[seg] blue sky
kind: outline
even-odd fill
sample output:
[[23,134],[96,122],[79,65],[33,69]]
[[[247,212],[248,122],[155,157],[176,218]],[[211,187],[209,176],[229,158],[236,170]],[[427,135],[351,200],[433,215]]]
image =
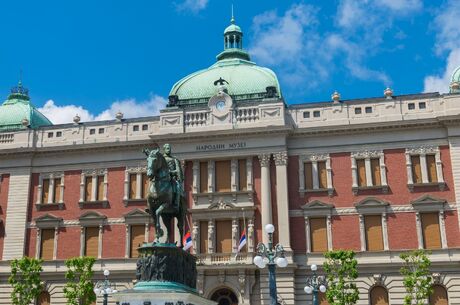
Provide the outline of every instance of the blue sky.
[[76,112],[85,120],[111,119],[119,109],[128,117],[154,115],[163,107],[172,84],[185,75],[213,64],[223,45],[222,36],[224,28],[229,24],[231,3],[235,8],[235,16],[245,35],[244,46],[250,53],[253,61],[274,70],[278,75],[286,101],[290,104],[329,100],[332,92],[337,89],[344,99],[381,96],[386,86],[391,86],[397,94],[447,90],[451,71],[460,64],[460,1],[448,0],[404,0],[252,1],[180,0],[174,1],[86,1],[1,1],[0,8],[2,15],[0,22],[0,94],[6,98],[10,87],[16,84],[22,68],[24,83],[30,90],[33,103],[56,123],[70,122]]

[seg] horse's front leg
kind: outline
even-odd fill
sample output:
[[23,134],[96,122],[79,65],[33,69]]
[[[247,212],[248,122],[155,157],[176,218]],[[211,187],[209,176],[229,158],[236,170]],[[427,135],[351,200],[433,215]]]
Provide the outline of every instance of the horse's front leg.
[[164,233],[162,229],[161,230],[160,217],[161,213],[164,209],[164,204],[161,204],[157,209],[155,213],[156,225],[156,232],[158,236],[157,235],[157,240],[164,235]]

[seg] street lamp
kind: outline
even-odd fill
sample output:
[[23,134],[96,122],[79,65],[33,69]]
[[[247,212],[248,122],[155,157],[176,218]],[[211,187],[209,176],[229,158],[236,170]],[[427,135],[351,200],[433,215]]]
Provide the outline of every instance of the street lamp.
[[317,265],[314,264],[310,267],[313,274],[311,277],[307,278],[307,284],[304,288],[304,291],[308,294],[312,294],[313,292],[313,305],[317,305],[319,304],[318,295],[318,291],[322,292],[322,293],[326,292],[326,283],[324,277],[319,276],[318,277],[316,273],[317,269]]
[[275,272],[276,266],[283,268],[287,266],[288,262],[284,255],[284,250],[282,245],[278,244],[273,248],[273,234],[275,229],[272,224],[268,224],[264,227],[267,234],[268,232],[268,246],[260,242],[257,247],[257,254],[254,258],[253,261],[255,265],[262,269],[268,264],[269,278],[269,287],[270,291],[271,305],[277,305],[277,295],[276,280],[276,276]]
[[104,280],[102,281],[98,281],[95,285],[94,292],[96,295],[102,295],[103,297],[103,305],[107,305],[108,303],[108,295],[111,294],[119,292],[117,290],[112,288],[112,284],[108,279],[109,274],[110,276],[110,271],[106,269],[105,269],[103,273],[104,275]]

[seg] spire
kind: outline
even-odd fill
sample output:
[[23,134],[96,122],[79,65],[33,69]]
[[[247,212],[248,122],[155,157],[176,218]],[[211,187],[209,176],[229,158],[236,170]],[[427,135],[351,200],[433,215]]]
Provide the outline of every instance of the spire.
[[235,24],[234,11],[233,5],[232,3],[231,10],[231,24]]
[[29,92],[28,89],[23,86],[22,81],[22,68],[20,71],[19,78],[17,86],[12,87],[10,91],[10,95],[8,96],[8,100],[19,100],[28,101],[30,100],[29,96]]

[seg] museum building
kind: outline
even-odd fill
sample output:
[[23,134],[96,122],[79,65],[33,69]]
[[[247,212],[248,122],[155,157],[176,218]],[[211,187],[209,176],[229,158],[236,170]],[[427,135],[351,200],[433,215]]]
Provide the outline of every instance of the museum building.
[[[222,304],[269,304],[267,269],[257,269],[252,261],[258,242],[268,242],[263,227],[272,222],[275,228],[274,240],[284,246],[290,264],[285,268],[277,268],[278,297],[281,304],[309,304],[312,298],[303,291],[312,264],[322,265],[325,250],[352,249],[357,253],[359,276],[357,280],[361,305],[403,304],[404,290],[399,270],[401,266],[400,253],[412,249],[430,249],[435,292],[429,299],[430,305],[460,304],[460,241],[457,197],[460,191],[460,68],[453,72],[449,94],[429,93],[396,96],[388,87],[381,97],[343,100],[338,92],[333,93],[331,101],[291,105],[284,100],[278,80],[273,71],[255,64],[243,47],[243,33],[233,19],[224,32],[224,48],[212,66],[184,77],[172,87],[167,107],[157,116],[127,119],[119,112],[112,121],[81,122],[77,114],[73,123],[54,125],[33,106],[26,88],[20,82],[0,108],[0,304],[10,304],[10,288],[7,282],[10,260],[26,255],[44,259],[42,278],[46,286],[36,304],[65,304],[63,293],[65,267],[64,260],[76,256],[94,256],[96,278],[101,279],[106,268],[111,271],[111,279],[120,291],[134,285],[138,244],[155,239],[149,214],[145,212],[147,186],[146,163],[142,148],[170,143],[175,156],[181,160],[185,175],[185,187],[189,208],[188,227],[192,235],[192,252],[198,256],[197,292]],[[247,231],[247,245],[238,253],[238,244],[242,230]],[[320,295],[321,305],[327,305],[324,295]]]

